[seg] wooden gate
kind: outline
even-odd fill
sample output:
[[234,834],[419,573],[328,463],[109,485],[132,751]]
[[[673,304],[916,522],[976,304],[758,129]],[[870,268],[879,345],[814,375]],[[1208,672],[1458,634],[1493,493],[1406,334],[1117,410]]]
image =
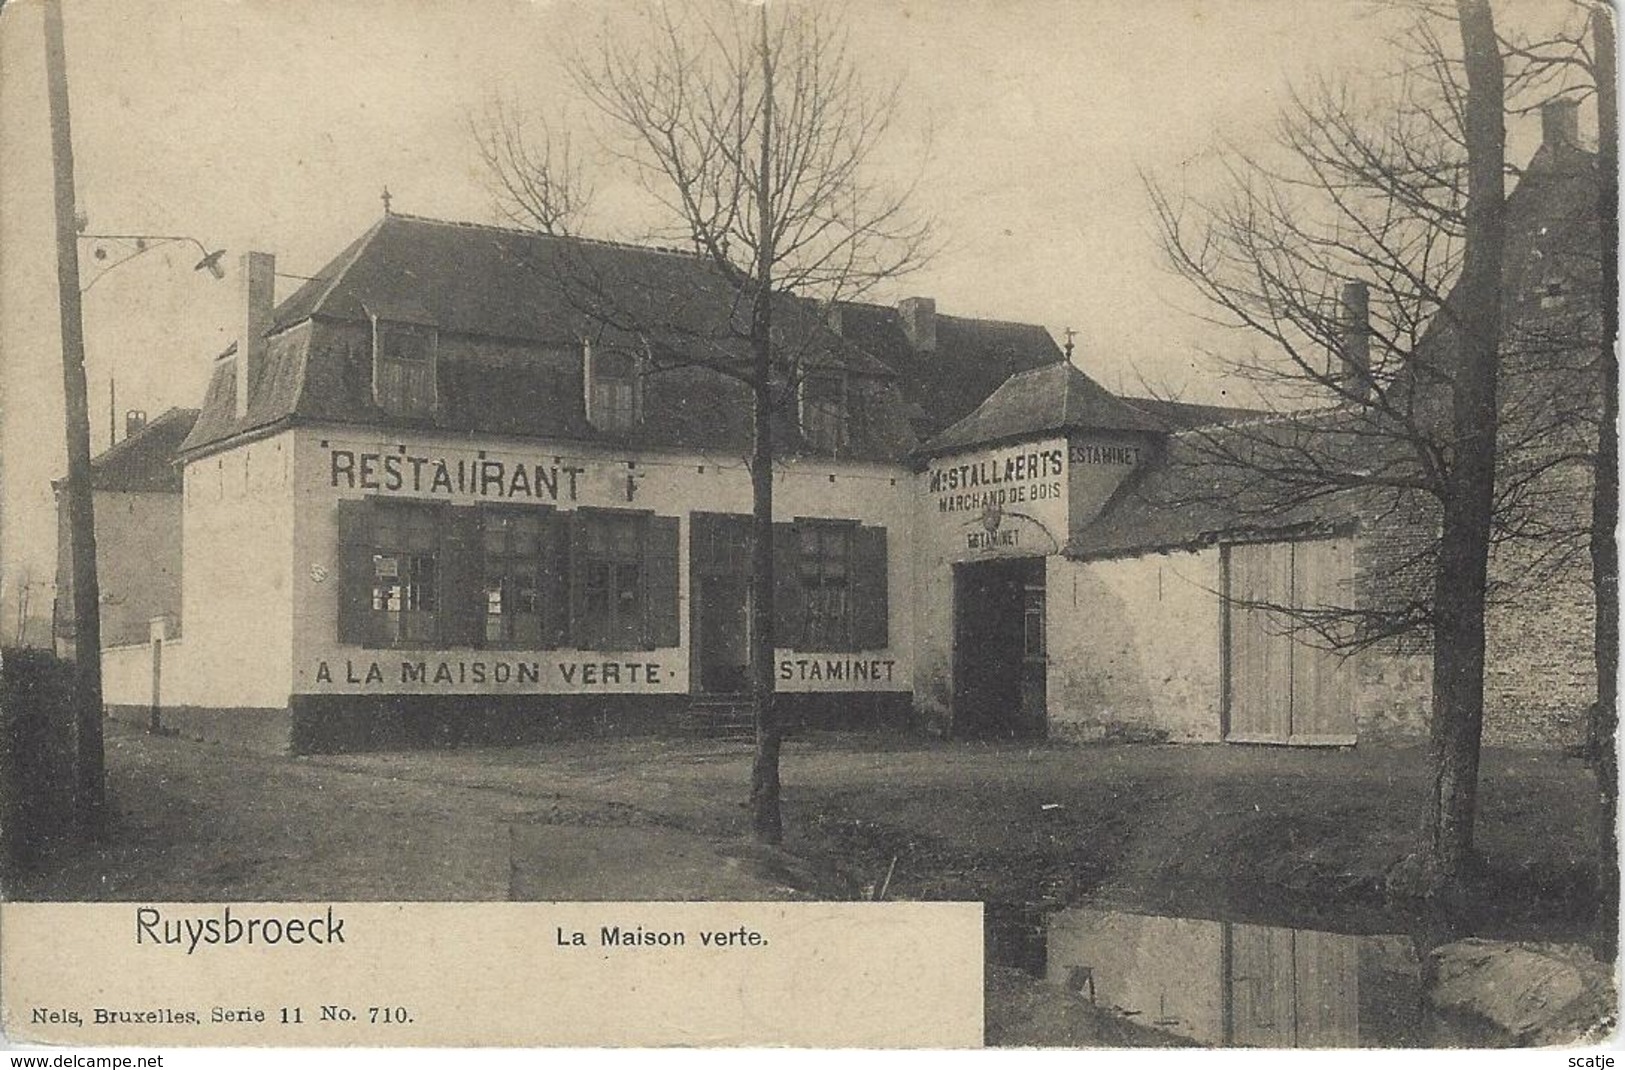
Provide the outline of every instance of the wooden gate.
[[1234,742],[1345,745],[1355,742],[1351,679],[1352,663],[1328,648],[1327,641],[1300,617],[1274,609],[1310,610],[1347,604],[1352,577],[1352,556],[1348,540],[1321,540],[1231,545],[1224,550],[1226,675],[1225,690],[1225,739]]

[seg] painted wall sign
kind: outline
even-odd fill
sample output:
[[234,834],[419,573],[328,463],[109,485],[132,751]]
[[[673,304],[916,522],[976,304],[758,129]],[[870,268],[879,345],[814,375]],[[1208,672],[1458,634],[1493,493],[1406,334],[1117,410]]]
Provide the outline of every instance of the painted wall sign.
[[440,691],[454,693],[496,685],[510,685],[520,688],[560,687],[571,691],[600,689],[621,691],[668,690],[672,681],[661,661],[621,660],[435,658],[431,659],[405,657],[392,659],[349,658],[317,661],[314,676],[316,684],[338,688]]
[[1124,433],[1079,432],[1070,439],[1067,449],[1070,464],[1069,481],[1069,528],[1076,533],[1094,521],[1125,480],[1148,459],[1150,448],[1143,437]]
[[1069,458],[1072,464],[1135,466],[1140,462],[1140,447],[1133,445],[1115,445],[1073,442],[1069,448]]
[[[329,447],[327,451],[329,486],[342,490],[556,502],[580,500],[588,467],[559,463],[546,464],[488,457],[482,449],[474,459],[395,452],[367,452]],[[615,473],[616,495],[629,502],[636,500],[643,476],[632,469]]]
[[1019,529],[1012,527],[996,530],[971,530],[966,533],[967,549],[974,550],[985,550],[999,548],[1015,548],[1021,545]]
[[931,467],[928,476],[928,493],[935,497],[937,513],[979,511],[991,505],[1014,505],[1062,498],[1067,452],[1059,447],[1041,448],[1017,448],[995,452],[985,456]]
[[845,684],[870,683],[884,684],[893,682],[896,674],[896,661],[888,658],[818,657],[804,656],[780,657],[778,664],[778,680],[785,682],[808,683],[822,681]]

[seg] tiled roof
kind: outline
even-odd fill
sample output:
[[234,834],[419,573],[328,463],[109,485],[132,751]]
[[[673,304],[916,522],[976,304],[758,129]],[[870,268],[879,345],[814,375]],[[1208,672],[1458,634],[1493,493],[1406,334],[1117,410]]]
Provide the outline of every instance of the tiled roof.
[[938,454],[977,446],[1073,430],[1160,432],[1168,430],[1165,420],[1125,403],[1064,359],[1010,377],[969,415],[958,421],[921,448],[923,454]]
[[[1318,453],[1327,449],[1326,437],[1338,434],[1336,413],[1314,419],[1265,417],[1248,424],[1217,425],[1171,435],[1160,443],[1150,460],[1121,485],[1095,520],[1072,533],[1065,551],[1069,557],[1100,558],[1201,547],[1226,539],[1336,526],[1359,515],[1363,496],[1357,491],[1327,494],[1272,475],[1267,458],[1275,454],[1286,464],[1296,453],[1298,437],[1315,438]],[[1239,460],[1249,455],[1257,459],[1256,465]]]
[[[197,427],[184,445],[188,452],[206,450],[239,435],[295,420],[383,424],[393,421],[373,404],[367,353],[323,343],[320,324],[368,324],[373,315],[433,324],[441,333],[506,343],[514,355],[487,362],[440,360],[437,429],[612,441],[633,445],[682,448],[731,447],[749,440],[749,402],[732,382],[697,364],[747,365],[746,308],[731,284],[706,260],[683,252],[396,215],[386,216],[277,307],[265,359],[250,386],[247,415],[234,414],[236,360],[218,360]],[[811,365],[839,368],[849,377],[850,447],[842,456],[873,460],[901,457],[915,444],[889,365],[831,331],[808,305],[785,298],[775,304],[775,330],[783,347]],[[583,337],[608,346],[648,338],[658,355],[645,383],[645,420],[633,433],[607,437],[587,424],[582,411],[582,382],[578,356]],[[795,453],[800,443],[789,411],[782,441]]]
[[181,444],[193,427],[200,411],[175,407],[164,412],[140,429],[92,459],[92,485],[95,490],[136,492],[140,491],[181,492],[182,478],[177,461]]
[[842,302],[839,307],[839,330],[843,337],[884,360],[896,371],[915,431],[926,440],[969,414],[1009,377],[1062,359],[1061,351],[1045,328],[1038,325],[936,314],[936,348],[930,352],[918,351],[908,342],[897,308],[857,302]]
[[1210,405],[1158,398],[1122,397],[1125,403],[1150,415],[1162,422],[1167,429],[1172,431],[1232,422],[1237,420],[1257,418],[1265,414],[1258,410],[1244,407]]

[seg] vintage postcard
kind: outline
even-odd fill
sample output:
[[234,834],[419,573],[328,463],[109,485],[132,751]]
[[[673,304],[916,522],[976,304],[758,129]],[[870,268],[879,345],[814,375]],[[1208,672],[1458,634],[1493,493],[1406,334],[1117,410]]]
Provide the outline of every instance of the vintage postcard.
[[0,1024],[7,1044],[62,1048],[367,1047],[1471,1049],[1613,1045],[1617,1016],[1618,137],[1613,10],[1589,1],[475,0],[471,2],[14,0],[0,15]]

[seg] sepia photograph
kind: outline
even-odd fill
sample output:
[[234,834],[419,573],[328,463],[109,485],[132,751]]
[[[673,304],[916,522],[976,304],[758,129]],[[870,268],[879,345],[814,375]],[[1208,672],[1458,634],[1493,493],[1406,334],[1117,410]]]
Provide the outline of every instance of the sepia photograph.
[[[1618,1043],[1618,183],[1615,9],[1599,0],[344,0],[12,0],[0,9],[0,868],[6,1037],[55,1044],[785,1045],[803,1047],[1596,1049]],[[568,1032],[489,1030],[463,1009],[493,976],[553,960],[581,972]],[[139,961],[150,1003],[124,1005],[41,964]],[[721,1000],[688,1019],[711,971],[803,1011],[793,1030]],[[363,971],[412,974],[412,997],[341,1007],[321,969]],[[614,1014],[644,968],[671,1031],[626,1032]],[[270,1002],[254,978],[298,986],[308,1003]],[[459,953],[441,924],[484,935]]]

